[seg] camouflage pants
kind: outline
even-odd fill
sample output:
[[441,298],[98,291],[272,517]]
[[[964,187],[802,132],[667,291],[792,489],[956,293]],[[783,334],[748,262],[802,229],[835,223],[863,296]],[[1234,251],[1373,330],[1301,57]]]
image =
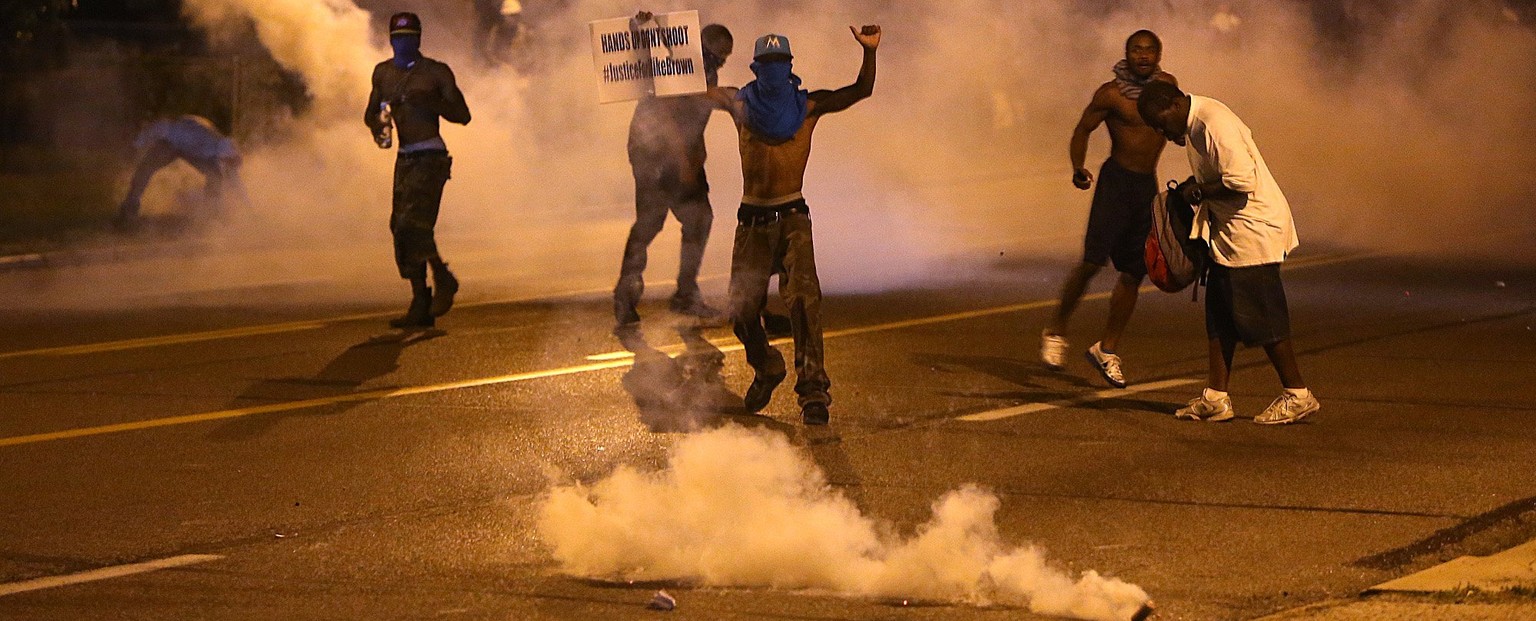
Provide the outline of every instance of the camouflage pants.
[[761,318],[770,277],[778,274],[780,294],[788,307],[791,321],[797,379],[795,387],[801,406],[811,403],[831,404],[830,382],[824,366],[823,338],[820,317],[821,292],[815,264],[811,220],[804,202],[800,201],[768,209],[778,213],[765,215],[762,207],[746,205],[739,211],[732,258],[729,291],[730,313],[736,335],[743,344],[748,363],[760,377],[785,374],[784,358],[770,344]]
[[437,221],[444,187],[450,176],[452,158],[444,151],[423,151],[399,155],[397,159],[394,176],[393,205],[390,226],[393,235],[395,259],[401,277],[406,279],[425,278],[427,261],[440,258],[435,239],[435,226]]

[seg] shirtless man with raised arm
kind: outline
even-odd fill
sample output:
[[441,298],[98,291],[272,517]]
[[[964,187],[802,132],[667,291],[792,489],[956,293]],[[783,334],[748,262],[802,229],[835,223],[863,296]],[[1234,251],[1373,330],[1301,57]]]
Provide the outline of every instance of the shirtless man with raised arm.
[[1090,210],[1081,263],[1072,269],[1062,286],[1059,302],[1051,321],[1042,332],[1041,359],[1052,370],[1063,369],[1068,345],[1065,335],[1068,322],[1081,299],[1088,283],[1111,260],[1119,276],[1111,295],[1108,319],[1100,340],[1086,350],[1085,356],[1108,384],[1122,388],[1126,385],[1117,346],[1133,311],[1146,269],[1143,256],[1144,242],[1151,225],[1151,202],[1159,190],[1156,176],[1158,159],[1167,142],[1140,118],[1135,104],[1143,87],[1154,80],[1177,84],[1172,75],[1160,70],[1161,42],[1153,32],[1140,30],[1127,37],[1124,58],[1111,69],[1115,78],[1099,86],[1074,129],[1069,148],[1074,187],[1085,190],[1096,180],[1084,165],[1090,136],[1102,123],[1108,126],[1111,143],[1110,155],[1101,168]]
[[756,413],[768,405],[773,391],[786,376],[785,359],[769,342],[760,316],[771,275],[780,274],[780,293],[790,310],[797,377],[796,388],[804,424],[821,425],[829,422],[830,384],[824,365],[820,309],[821,293],[815,267],[809,209],[801,193],[815,126],[823,115],[841,111],[872,95],[876,72],[876,51],[882,35],[879,26],[849,27],[863,51],[863,61],[856,83],[836,90],[800,91],[801,79],[793,74],[789,38],[772,33],[757,39],[751,68],[758,79],[740,88],[717,88],[710,92],[729,108],[738,129],[744,188],[734,243],[729,290],[729,312],[755,376],[743,399],[747,411]]

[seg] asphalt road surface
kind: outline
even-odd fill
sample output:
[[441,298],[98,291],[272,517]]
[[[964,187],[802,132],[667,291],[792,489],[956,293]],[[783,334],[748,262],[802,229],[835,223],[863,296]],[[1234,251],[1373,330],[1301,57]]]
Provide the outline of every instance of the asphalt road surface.
[[[659,468],[684,426],[646,382],[676,365],[704,361],[704,383],[729,406],[752,378],[728,328],[691,330],[658,299],[644,307],[646,344],[678,358],[628,355],[612,335],[609,300],[600,290],[509,301],[474,298],[477,282],[466,281],[465,300],[432,331],[406,335],[383,325],[394,306],[283,306],[289,290],[248,291],[213,303],[132,310],[0,311],[0,615],[8,619],[1005,619],[1032,618],[1019,607],[875,600],[782,590],[609,582],[564,576],[535,529],[535,505],[553,467],[587,482],[623,464]],[[704,424],[742,424],[785,434],[867,515],[910,530],[927,518],[934,498],[965,483],[978,483],[1001,497],[998,525],[1007,541],[1039,544],[1063,569],[1101,571],[1141,586],[1158,602],[1160,619],[1244,619],[1343,596],[1460,554],[1488,554],[1535,537],[1536,477],[1536,272],[1312,251],[1295,256],[1285,273],[1300,364],[1324,409],[1304,424],[1270,428],[1249,422],[1280,390],[1261,351],[1240,350],[1232,390],[1240,420],[1227,424],[1176,422],[1169,413],[1203,386],[1204,340],[1200,308],[1184,295],[1145,293],[1123,345],[1130,390],[1108,390],[1079,357],[1103,321],[1110,277],[1102,274],[1071,326],[1073,352],[1066,373],[1049,373],[1038,364],[1038,340],[1065,264],[999,260],[986,271],[880,293],[830,296],[823,306],[834,403],[830,427],[804,428],[787,382],[760,418],[723,408]],[[664,613],[644,608],[659,587],[676,596],[678,609]],[[706,368],[723,354],[717,377]],[[39,278],[15,271],[0,279]]]

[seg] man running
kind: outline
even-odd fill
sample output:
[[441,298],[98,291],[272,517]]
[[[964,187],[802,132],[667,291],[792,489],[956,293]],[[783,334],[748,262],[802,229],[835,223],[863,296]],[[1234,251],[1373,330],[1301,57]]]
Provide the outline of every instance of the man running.
[[[376,65],[372,78],[372,89],[363,119],[382,147],[388,148],[387,134],[391,120],[398,131],[399,150],[395,167],[391,227],[398,273],[412,285],[412,300],[405,315],[391,320],[389,325],[399,328],[427,328],[451,308],[459,284],[440,255],[435,242],[435,230],[443,189],[450,176],[452,160],[439,131],[439,117],[461,125],[470,123],[471,114],[449,66],[420,54],[421,21],[414,13],[398,13],[390,18],[390,40],[395,56]],[[426,283],[429,266],[436,292]]]
[[1288,308],[1280,272],[1281,263],[1299,243],[1290,206],[1271,174],[1246,125],[1227,106],[1211,98],[1187,95],[1171,84],[1149,84],[1138,103],[1139,114],[1152,127],[1185,149],[1194,176],[1179,187],[1180,194],[1197,209],[1192,234],[1210,242],[1210,257],[1205,312],[1208,337],[1209,386],[1175,413],[1176,418],[1221,422],[1235,417],[1227,390],[1236,343],[1263,347],[1285,390],[1253,422],[1271,425],[1295,423],[1320,410],[1320,405],[1303,380],[1292,346]]
[[[635,183],[636,217],[625,246],[620,275],[614,290],[614,311],[618,330],[631,328],[641,320],[636,309],[644,290],[643,274],[647,261],[647,247],[662,229],[669,210],[683,227],[676,291],[669,302],[671,311],[703,318],[717,318],[721,313],[704,302],[697,280],[713,220],[704,165],[706,156],[704,131],[712,113],[725,107],[706,92],[696,95],[642,98],[636,107],[630,126],[627,148]],[[733,50],[733,37],[727,28],[717,23],[702,27],[701,36],[707,84],[710,89],[718,85],[718,71]],[[651,14],[643,12],[636,16],[636,22],[651,21]]]
[[121,203],[114,224],[121,229],[132,229],[138,222],[142,197],[151,179],[158,171],[180,159],[191,165],[205,177],[205,195],[215,213],[221,212],[227,193],[243,201],[245,197],[238,173],[241,156],[232,141],[220,133],[209,119],[193,115],[187,115],[176,118],[163,119],[148,125],[136,138],[134,146],[141,154],[127,194]]
[[825,370],[820,313],[821,293],[814,260],[811,218],[802,191],[814,128],[822,116],[846,109],[873,94],[876,74],[876,51],[882,35],[878,25],[849,28],[863,49],[863,61],[856,82],[840,89],[809,92],[799,89],[802,80],[792,73],[792,55],[788,37],[771,33],[756,40],[752,70],[758,78],[740,89],[720,88],[710,91],[729,109],[738,129],[744,190],[736,228],[729,289],[729,314],[755,376],[743,399],[747,411],[756,413],[768,405],[774,389],[787,376],[783,356],[770,345],[761,316],[771,275],[779,274],[780,292],[789,309],[794,343],[797,378],[796,388],[805,425],[823,425],[829,421],[830,381]]
[[1156,172],[1158,160],[1166,142],[1156,131],[1146,125],[1136,111],[1136,101],[1145,86],[1154,80],[1177,84],[1173,76],[1160,70],[1161,42],[1153,32],[1139,29],[1125,42],[1125,58],[1113,66],[1114,79],[1099,86],[1072,134],[1069,153],[1073,170],[1072,184],[1084,191],[1093,185],[1094,177],[1084,166],[1090,136],[1101,123],[1107,123],[1111,140],[1111,154],[1101,167],[1090,210],[1082,262],[1067,275],[1052,322],[1042,331],[1041,359],[1051,370],[1063,370],[1068,343],[1065,336],[1069,319],[1080,302],[1088,282],[1111,260],[1119,276],[1111,295],[1108,320],[1100,340],[1087,349],[1084,355],[1110,385],[1123,388],[1126,384],[1118,352],[1119,341],[1133,311],[1146,269],[1143,258],[1144,242],[1151,225],[1151,203],[1158,191]]

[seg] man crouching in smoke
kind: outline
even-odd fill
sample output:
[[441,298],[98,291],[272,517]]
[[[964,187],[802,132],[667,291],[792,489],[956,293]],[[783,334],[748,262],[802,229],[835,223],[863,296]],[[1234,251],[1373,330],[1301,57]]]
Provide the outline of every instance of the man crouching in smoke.
[[810,211],[801,193],[815,128],[821,116],[844,110],[873,94],[876,72],[876,52],[882,35],[879,26],[849,27],[863,50],[863,60],[856,82],[840,89],[809,92],[799,89],[801,79],[792,73],[792,56],[787,36],[767,34],[756,41],[751,69],[758,78],[740,89],[717,88],[710,92],[727,106],[738,127],[744,194],[738,216],[729,287],[730,315],[756,377],[743,398],[746,410],[755,413],[768,405],[773,391],[786,375],[784,358],[768,341],[761,315],[770,276],[779,273],[781,294],[790,309],[797,378],[796,388],[805,425],[823,425],[829,423],[830,381],[825,369],[820,312],[821,293],[814,260]]
[[[410,281],[413,297],[406,314],[390,321],[392,328],[427,328],[451,308],[459,284],[437,251],[434,231],[445,183],[450,177],[452,159],[439,132],[439,117],[464,126],[471,121],[470,112],[449,66],[420,54],[421,21],[414,13],[399,13],[389,18],[390,36],[394,57],[379,63],[373,71],[371,95],[363,118],[381,148],[389,148],[391,125],[398,130],[400,144],[395,168],[391,222],[396,263],[401,277]],[[435,292],[427,283],[427,270],[430,265]]]

